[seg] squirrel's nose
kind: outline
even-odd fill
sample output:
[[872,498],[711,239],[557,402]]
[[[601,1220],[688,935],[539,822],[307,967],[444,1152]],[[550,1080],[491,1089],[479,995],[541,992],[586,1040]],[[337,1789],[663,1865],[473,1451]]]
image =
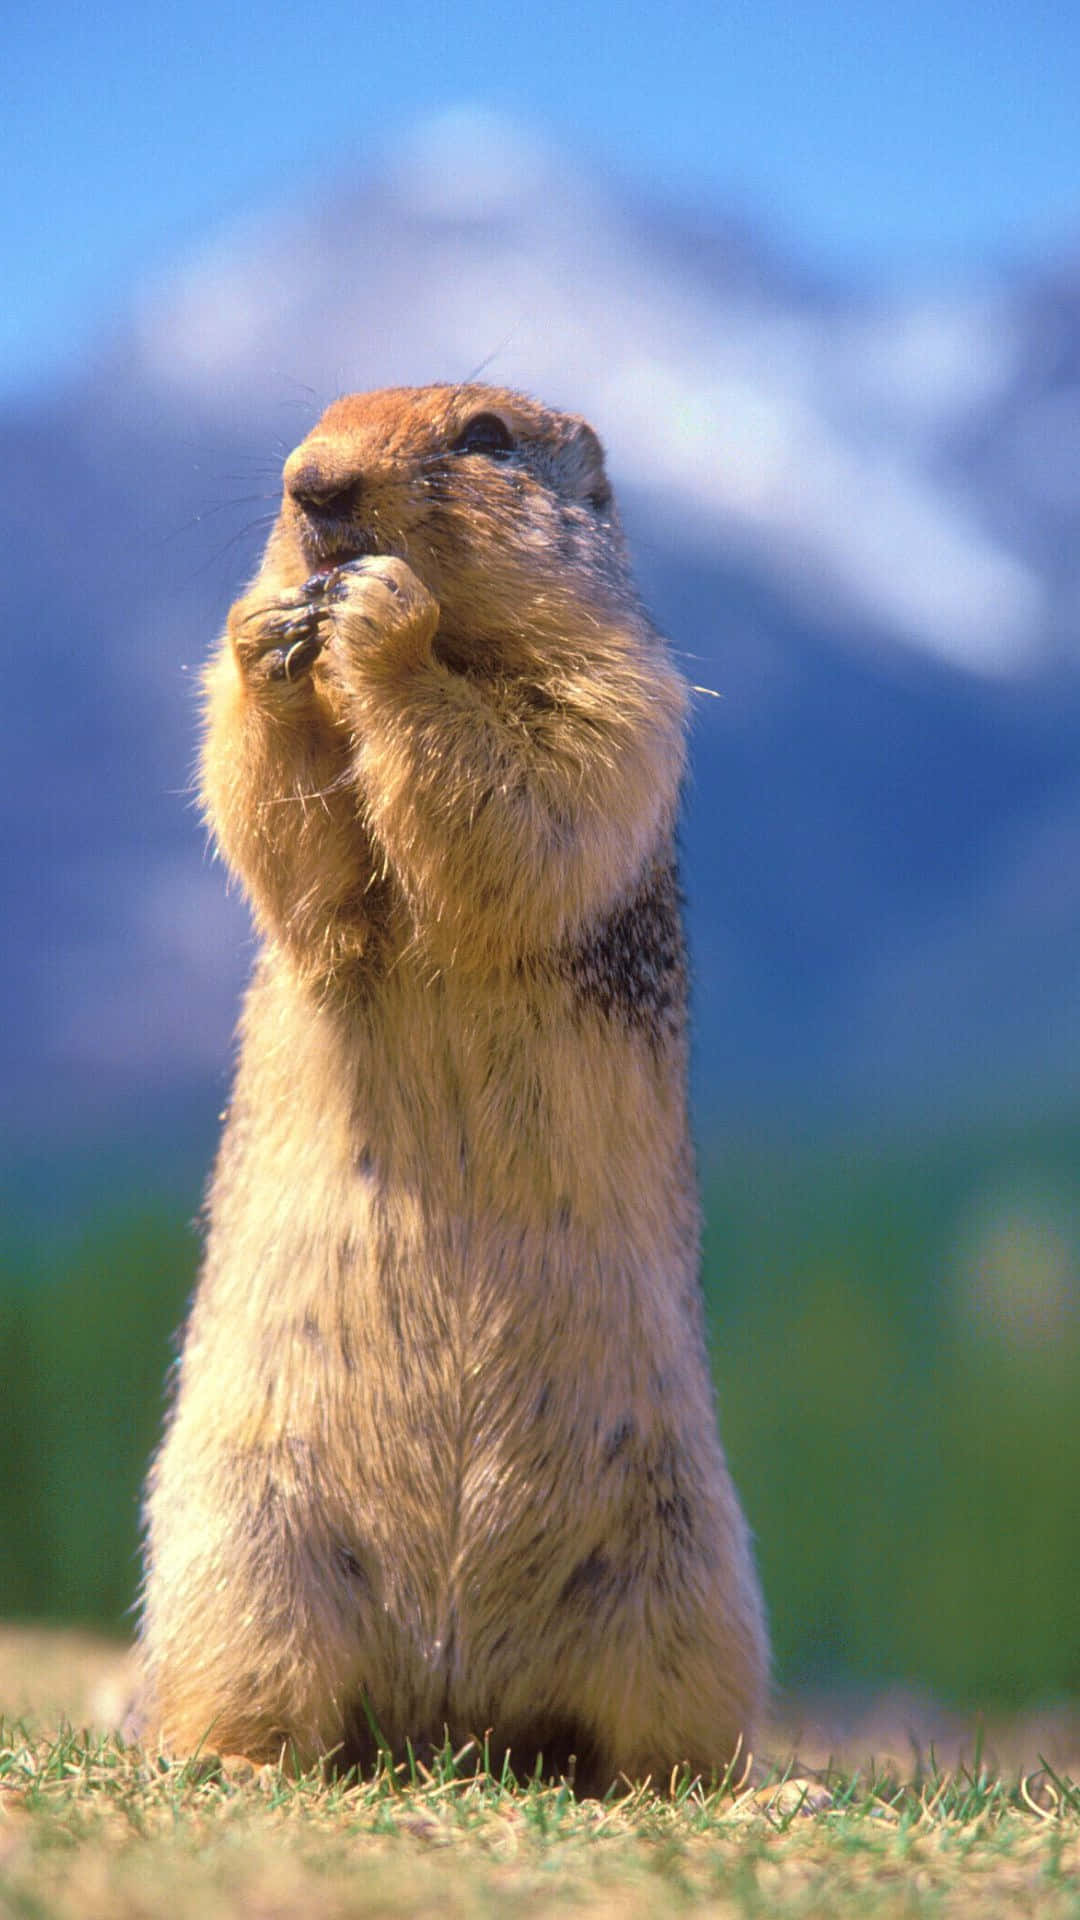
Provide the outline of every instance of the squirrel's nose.
[[361,481],[355,469],[347,469],[328,456],[322,457],[308,446],[300,446],[286,461],[283,473],[285,491],[305,513],[314,518],[322,516],[338,517],[355,510],[361,490]]

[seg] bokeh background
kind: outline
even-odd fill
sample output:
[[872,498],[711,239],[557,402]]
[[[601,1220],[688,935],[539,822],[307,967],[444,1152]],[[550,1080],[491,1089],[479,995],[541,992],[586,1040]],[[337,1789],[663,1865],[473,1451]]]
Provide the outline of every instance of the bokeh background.
[[252,951],[242,901],[228,896],[190,800],[198,668],[264,537],[284,455],[338,391],[393,382],[489,375],[589,415],[604,436],[647,597],[698,689],[683,846],[696,976],[695,1110],[708,1216],[705,1279],[724,1435],[758,1540],[782,1687],[915,1688],[963,1710],[1032,1707],[1080,1693],[1080,31],[1065,0],[1009,8],[941,1],[570,6],[191,4],[177,10],[104,3],[23,9],[5,26],[0,407],[4,700],[0,1367],[0,1615],[128,1627],[135,1588],[138,1484],[161,1417],[163,1376],[199,1256],[196,1215],[228,1081],[232,1026]]

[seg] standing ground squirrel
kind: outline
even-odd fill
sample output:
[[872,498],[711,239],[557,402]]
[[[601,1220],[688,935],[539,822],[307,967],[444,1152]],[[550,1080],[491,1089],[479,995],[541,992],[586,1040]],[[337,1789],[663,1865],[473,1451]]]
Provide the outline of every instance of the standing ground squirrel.
[[202,795],[219,848],[249,894],[262,945],[243,1016],[235,1087],[210,1193],[208,1240],[165,1439],[149,1476],[142,1646],[148,1724],[175,1750],[207,1741],[222,1752],[368,1763],[379,1735],[393,1750],[484,1736],[521,1771],[576,1762],[578,1787],[723,1767],[760,1708],[766,1666],[765,1627],[747,1533],[717,1437],[699,1290],[699,1213],[686,1112],[686,980],[673,835],[684,759],[685,689],[635,592],[597,438],[586,424],[507,390],[475,385],[392,390],[337,400],[285,464],[283,504],[254,585],[234,606],[208,680]]

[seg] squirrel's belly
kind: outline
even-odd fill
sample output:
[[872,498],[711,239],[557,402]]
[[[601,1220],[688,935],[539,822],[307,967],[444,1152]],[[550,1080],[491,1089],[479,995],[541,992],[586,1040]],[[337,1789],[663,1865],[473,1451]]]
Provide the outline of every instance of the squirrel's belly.
[[565,1584],[584,1560],[593,1503],[606,1510],[596,1536],[608,1537],[629,1460],[668,1445],[660,1431],[674,1402],[704,1435],[713,1426],[696,1303],[697,1211],[689,1168],[681,1064],[597,1024],[573,1027],[512,1005],[451,1005],[453,987],[423,995],[394,990],[352,1021],[297,1002],[284,977],[263,977],[254,990],[248,1034],[275,1035],[274,1047],[245,1046],[212,1194],[208,1254],[188,1334],[176,1424],[240,1455],[262,1453],[287,1492],[298,1460],[305,1462],[296,1497],[297,1528],[311,1527],[313,1552],[338,1554],[408,1663],[435,1674],[488,1631],[486,1595],[535,1566],[539,1593]]
[[[279,1460],[286,1483],[302,1457],[307,1484],[298,1520],[359,1570],[364,1589],[403,1658],[434,1675],[487,1631],[487,1595],[506,1583],[502,1566],[537,1570],[538,1590],[566,1582],[588,1551],[589,1510],[595,1499],[607,1512],[596,1532],[606,1538],[632,1448],[650,1444],[678,1381],[684,1410],[707,1435],[711,1427],[703,1363],[679,1304],[694,1288],[694,1222],[672,1192],[646,1220],[583,1218],[564,1195],[545,1218],[477,1205],[460,1186],[447,1206],[430,1190],[386,1178],[374,1147],[346,1169],[323,1163],[322,1180],[268,1213],[250,1206],[216,1218],[186,1354],[178,1421],[216,1430],[224,1444]],[[252,1197],[266,1177],[251,1171]]]

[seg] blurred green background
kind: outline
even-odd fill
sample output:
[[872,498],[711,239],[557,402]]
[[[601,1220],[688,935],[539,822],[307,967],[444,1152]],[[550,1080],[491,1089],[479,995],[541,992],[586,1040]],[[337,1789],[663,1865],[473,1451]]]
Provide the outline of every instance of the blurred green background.
[[[963,1707],[1014,1708],[1080,1690],[1078,1434],[1080,1335],[1071,1296],[1080,1240],[1080,1113],[1005,1126],[974,1122],[932,1139],[745,1140],[705,1155],[707,1218],[705,1280],[724,1441],[757,1538],[781,1685],[914,1685]],[[138,1489],[162,1419],[165,1375],[196,1269],[198,1183],[162,1202],[74,1199],[71,1222],[43,1230],[36,1194],[47,1174],[25,1170],[6,1196],[0,1311],[8,1469],[0,1488],[0,1617],[76,1621],[125,1632],[136,1590]],[[124,1169],[99,1168],[101,1192],[123,1194]]]

